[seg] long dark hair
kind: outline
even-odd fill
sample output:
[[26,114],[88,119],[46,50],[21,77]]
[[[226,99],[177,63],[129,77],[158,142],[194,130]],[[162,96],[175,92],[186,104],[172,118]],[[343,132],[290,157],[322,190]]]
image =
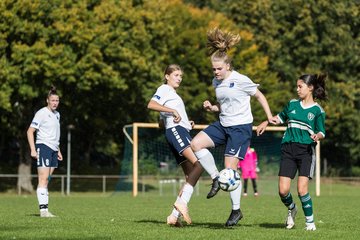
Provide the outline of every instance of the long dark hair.
[[307,86],[311,86],[311,84],[314,88],[313,93],[313,97],[316,99],[322,100],[326,100],[327,99],[327,95],[325,89],[325,80],[327,76],[326,74],[303,74],[305,75],[301,75],[299,79],[303,80],[304,82]]

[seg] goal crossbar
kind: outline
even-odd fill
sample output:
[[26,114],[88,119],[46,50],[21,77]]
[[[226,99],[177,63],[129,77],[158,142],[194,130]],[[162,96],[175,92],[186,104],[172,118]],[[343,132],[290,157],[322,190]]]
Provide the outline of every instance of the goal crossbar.
[[[138,145],[139,141],[138,134],[138,128],[159,128],[159,123],[150,123],[134,122],[133,124],[127,125],[123,127],[123,131],[125,135],[132,144],[133,152],[133,158],[132,156],[133,164],[133,195],[135,198],[138,194]],[[315,174],[316,196],[320,196],[320,142],[318,142],[316,146],[316,165]],[[287,127],[283,126],[268,126],[265,131],[285,131]],[[196,124],[192,129],[204,129],[209,125],[203,124]],[[126,128],[132,126],[133,130],[133,136],[132,139],[126,131]],[[257,127],[253,125],[253,131],[256,131]]]

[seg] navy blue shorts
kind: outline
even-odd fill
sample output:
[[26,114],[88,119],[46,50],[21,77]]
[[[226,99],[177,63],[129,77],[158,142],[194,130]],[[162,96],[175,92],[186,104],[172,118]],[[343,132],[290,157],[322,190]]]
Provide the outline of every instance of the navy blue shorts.
[[247,124],[224,127],[218,121],[213,123],[203,130],[212,140],[216,146],[222,145],[226,144],[225,151],[224,155],[226,156],[235,157],[241,159],[243,159],[246,153],[247,149],[250,145],[250,143],[252,136],[252,124]]
[[37,167],[52,167],[57,168],[58,166],[58,151],[55,151],[46,145],[44,144],[37,144],[35,145],[38,157],[37,160]]
[[186,159],[182,154],[182,153],[186,148],[190,147],[190,143],[192,139],[188,131],[188,130],[183,127],[178,125],[178,126],[170,128],[165,130],[166,139],[169,145],[171,150],[175,157],[178,164],[180,164],[186,160]]
[[305,176],[312,180],[315,168],[315,150],[313,146],[308,144],[292,143],[284,143],[281,147],[281,159],[279,172],[279,176],[289,177],[293,180],[297,172],[299,176]]

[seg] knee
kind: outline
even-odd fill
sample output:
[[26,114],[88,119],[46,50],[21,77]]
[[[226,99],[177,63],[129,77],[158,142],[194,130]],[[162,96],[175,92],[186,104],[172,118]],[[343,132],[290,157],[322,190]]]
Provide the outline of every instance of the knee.
[[47,187],[48,183],[48,178],[42,178],[44,177],[38,179],[38,186],[41,187]]
[[278,193],[280,197],[286,197],[289,193],[289,191],[284,189],[279,189],[279,192]]
[[308,192],[308,190],[306,189],[298,189],[298,194],[299,196],[303,196],[307,194]]
[[193,141],[190,142],[191,149],[195,152],[199,151],[201,149],[198,149],[198,144],[197,144]]
[[298,194],[299,196],[303,196],[308,193],[308,188],[307,184],[298,184]]

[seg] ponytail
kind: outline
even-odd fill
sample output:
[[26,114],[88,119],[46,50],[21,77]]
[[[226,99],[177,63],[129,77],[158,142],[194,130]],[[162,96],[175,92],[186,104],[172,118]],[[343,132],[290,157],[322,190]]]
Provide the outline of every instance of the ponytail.
[[211,59],[211,61],[222,61],[226,63],[231,64],[231,59],[227,54],[228,50],[235,45],[240,41],[240,35],[238,34],[234,34],[230,32],[224,32],[218,28],[214,28],[214,29],[208,31],[207,34],[207,46],[209,55]]
[[48,98],[53,95],[58,95],[57,92],[56,87],[52,85],[48,93],[48,97],[47,95]]
[[327,99],[327,95],[325,89],[325,80],[327,76],[326,74],[307,74],[300,76],[299,80],[300,79],[303,80],[305,84],[309,85],[308,86],[312,85],[314,87],[313,94],[314,99],[325,100]]

